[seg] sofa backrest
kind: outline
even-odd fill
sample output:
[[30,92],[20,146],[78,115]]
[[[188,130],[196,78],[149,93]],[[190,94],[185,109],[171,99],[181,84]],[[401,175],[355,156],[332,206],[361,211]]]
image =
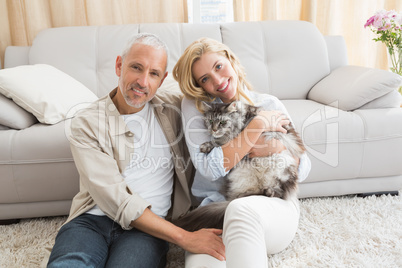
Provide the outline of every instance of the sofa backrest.
[[186,47],[195,40],[201,37],[210,37],[222,42],[230,47],[239,58],[246,71],[249,80],[256,91],[269,93],[281,99],[305,99],[310,88],[330,72],[330,64],[326,42],[323,36],[313,24],[301,21],[264,21],[260,22],[241,22],[218,24],[182,24],[176,23],[138,24],[99,26],[88,26],[53,28],[47,29],[39,33],[34,40],[28,54],[28,64],[35,64],[43,63],[52,65],[80,81],[100,97],[106,94],[117,85],[117,77],[115,73],[115,60],[130,37],[137,33],[148,32],[156,34],[167,43],[170,51],[168,70],[170,72]]

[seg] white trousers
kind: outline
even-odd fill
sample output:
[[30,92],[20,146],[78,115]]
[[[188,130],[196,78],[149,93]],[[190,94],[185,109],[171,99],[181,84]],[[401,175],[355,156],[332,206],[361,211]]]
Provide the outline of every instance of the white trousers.
[[255,268],[267,268],[268,264],[267,255],[277,253],[285,249],[292,241],[297,231],[300,213],[298,200],[296,197],[286,200],[261,196],[250,196],[233,200],[229,205],[225,214],[223,230],[223,241],[225,245],[226,255],[226,261],[222,262],[207,254],[193,254],[186,251],[185,262],[185,268],[238,268],[252,267]]

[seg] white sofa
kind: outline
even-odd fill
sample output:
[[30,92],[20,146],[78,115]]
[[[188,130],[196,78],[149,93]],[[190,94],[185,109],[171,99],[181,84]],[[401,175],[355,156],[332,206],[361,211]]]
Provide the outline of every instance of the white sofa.
[[[166,42],[170,50],[169,73],[188,44],[201,37],[211,37],[228,45],[239,57],[255,90],[275,95],[283,101],[304,141],[312,162],[311,174],[300,186],[300,197],[332,196],[359,193],[396,191],[402,189],[402,112],[399,96],[395,89],[401,82],[401,77],[386,71],[353,66],[348,66],[346,46],[341,36],[323,36],[313,24],[300,21],[266,21],[258,22],[215,24],[142,24],[54,28],[45,30],[39,33],[30,47],[7,47],[4,69],[25,65],[44,64],[53,66],[79,81],[99,97],[105,95],[117,85],[117,77],[114,71],[115,60],[127,39],[135,33],[144,32],[155,33]],[[72,198],[78,192],[79,178],[71,154],[65,131],[66,120],[55,124],[39,123],[32,114],[21,109],[11,100],[0,95],[0,216],[0,220],[61,215],[68,215]],[[12,120],[18,116],[18,123]]]

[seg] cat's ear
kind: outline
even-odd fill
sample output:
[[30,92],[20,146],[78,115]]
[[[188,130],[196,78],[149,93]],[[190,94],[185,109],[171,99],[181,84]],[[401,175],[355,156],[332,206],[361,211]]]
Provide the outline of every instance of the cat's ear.
[[248,106],[248,108],[249,112],[250,112],[256,115],[257,114],[264,109],[261,108],[263,107],[251,106],[252,105]]
[[242,104],[242,102],[240,101],[234,101],[231,103],[230,104],[227,109],[228,112],[237,112],[240,108],[241,110]]
[[201,104],[202,110],[205,111],[203,112],[208,111],[212,109],[212,106],[206,102],[204,101],[202,101]]

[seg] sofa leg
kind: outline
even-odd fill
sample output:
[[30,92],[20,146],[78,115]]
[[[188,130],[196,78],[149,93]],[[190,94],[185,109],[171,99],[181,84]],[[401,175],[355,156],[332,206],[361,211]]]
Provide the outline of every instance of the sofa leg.
[[20,222],[20,219],[8,219],[4,220],[0,220],[0,226],[2,225],[6,225],[15,224]]
[[367,197],[375,195],[375,196],[388,195],[388,194],[394,196],[398,196],[399,194],[399,192],[397,191],[390,191],[388,192],[377,192],[363,193],[356,195],[359,197]]

